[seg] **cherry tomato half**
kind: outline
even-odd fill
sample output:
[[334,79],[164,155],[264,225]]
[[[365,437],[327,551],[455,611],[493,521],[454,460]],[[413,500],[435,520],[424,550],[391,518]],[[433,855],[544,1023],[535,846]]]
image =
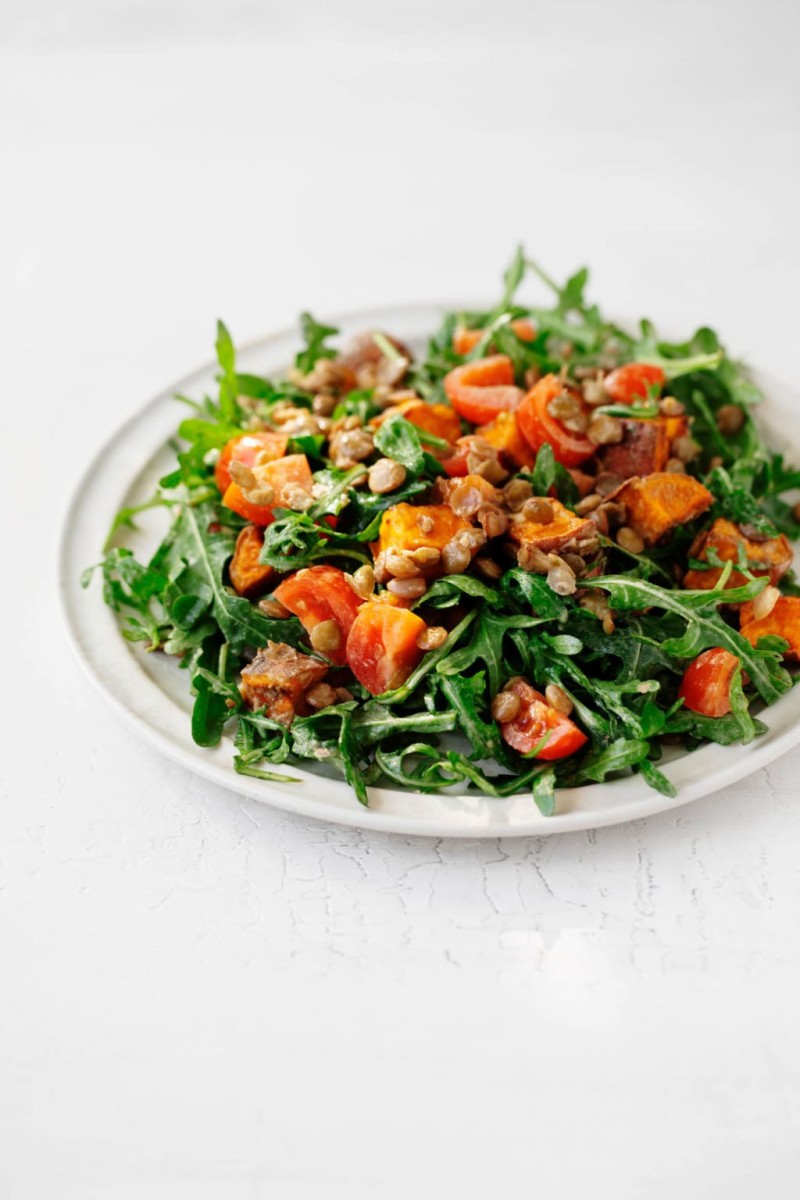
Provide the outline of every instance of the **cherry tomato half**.
[[513,720],[500,725],[501,735],[510,746],[522,753],[530,753],[547,735],[547,742],[535,757],[544,761],[551,761],[567,757],[582,748],[587,742],[587,735],[568,717],[558,712],[547,703],[543,695],[536,691],[526,680],[516,679],[506,688],[521,700],[520,712]]
[[551,445],[555,459],[566,467],[576,467],[592,456],[597,448],[587,437],[567,430],[549,411],[549,403],[564,391],[563,381],[552,373],[542,377],[523,398],[516,412],[519,427],[530,446],[536,450],[546,443]]
[[316,565],[299,571],[288,577],[275,589],[274,596],[285,608],[298,617],[307,632],[311,633],[316,626],[325,621],[332,621],[338,627],[340,638],[339,645],[332,644],[322,652],[337,665],[342,666],[346,663],[346,644],[349,633],[363,600],[357,596],[341,569],[327,565]]
[[284,435],[266,431],[260,431],[239,435],[229,440],[223,448],[215,466],[215,482],[223,495],[231,483],[230,464],[234,459],[251,468],[259,457],[261,462],[282,458],[286,453],[289,438]]
[[423,657],[424,651],[418,647],[418,641],[427,628],[425,622],[415,614],[402,608],[378,601],[369,601],[361,606],[351,628],[347,643],[347,662],[357,680],[373,695],[379,695],[403,685]]
[[612,371],[604,380],[605,391],[613,402],[629,404],[638,399],[646,399],[651,393],[653,389],[660,390],[666,380],[665,373],[659,366],[643,363],[628,363]]
[[677,695],[683,699],[685,707],[696,713],[710,717],[721,717],[731,712],[730,693],[731,681],[739,663],[738,658],[724,648],[711,648],[701,653],[690,663],[685,672]]
[[522,396],[522,390],[514,385],[514,372],[511,360],[506,355],[495,355],[463,364],[448,373],[443,380],[445,392],[453,407],[460,416],[476,425],[488,423],[501,412],[510,411],[516,408]]

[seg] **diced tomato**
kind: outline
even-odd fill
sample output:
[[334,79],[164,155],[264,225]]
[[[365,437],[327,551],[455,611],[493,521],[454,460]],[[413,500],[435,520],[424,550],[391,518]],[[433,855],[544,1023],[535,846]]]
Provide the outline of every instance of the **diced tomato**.
[[512,361],[506,355],[496,355],[466,363],[449,372],[443,380],[445,392],[453,407],[460,416],[475,424],[485,424],[494,419],[500,412],[511,411],[517,407],[522,396],[522,390],[514,385],[514,373]]
[[307,632],[311,633],[316,626],[324,621],[333,621],[338,627],[341,637],[340,648],[325,649],[326,656],[339,666],[345,666],[347,638],[363,600],[357,596],[341,569],[327,565],[316,565],[299,571],[291,575],[281,583],[274,593],[275,598],[300,620]]
[[524,436],[533,449],[537,450],[547,443],[551,445],[555,459],[566,467],[577,467],[595,453],[596,447],[587,437],[567,430],[549,411],[549,404],[564,391],[564,382],[552,373],[541,378],[524,397],[516,413],[519,426]]
[[[455,353],[462,356],[469,354],[479,342],[484,333],[482,329],[468,329],[459,325],[453,334],[452,347]],[[529,320],[522,318],[511,322],[510,327],[520,340],[528,342],[533,341],[536,336],[536,329]]]
[[612,371],[604,380],[604,387],[610,399],[616,403],[628,404],[638,399],[646,399],[654,389],[658,393],[666,380],[666,375],[659,366],[643,363],[628,363]]
[[287,505],[290,488],[300,487],[310,493],[313,481],[309,464],[305,455],[290,455],[267,463],[262,472],[264,482],[273,488],[275,499],[268,505],[254,504],[246,499],[239,485],[231,481],[223,496],[223,504],[253,524],[264,527],[272,523],[274,519],[273,508]]
[[739,664],[738,658],[726,649],[716,647],[704,651],[693,660],[686,669],[678,693],[679,698],[683,699],[685,707],[696,713],[710,717],[721,717],[731,712],[730,689],[733,676]]
[[231,483],[230,464],[234,459],[246,466],[253,467],[258,459],[261,463],[283,457],[286,453],[289,438],[284,435],[267,431],[261,431],[239,435],[229,440],[223,448],[215,467],[215,482],[223,495]]
[[357,680],[374,696],[402,686],[422,659],[424,651],[416,644],[426,629],[426,623],[415,614],[399,607],[377,601],[369,601],[361,606],[351,628],[347,643],[347,662]]
[[442,461],[442,466],[447,474],[451,478],[463,476],[468,473],[467,459],[470,452],[470,445],[473,440],[473,435],[468,435],[457,440],[454,447],[454,453]]
[[535,757],[547,761],[562,759],[580,750],[587,741],[587,736],[571,719],[550,706],[542,695],[523,679],[516,679],[506,688],[520,699],[521,705],[519,714],[511,721],[500,725],[501,735],[511,747],[524,754],[530,753],[547,735],[547,742]]

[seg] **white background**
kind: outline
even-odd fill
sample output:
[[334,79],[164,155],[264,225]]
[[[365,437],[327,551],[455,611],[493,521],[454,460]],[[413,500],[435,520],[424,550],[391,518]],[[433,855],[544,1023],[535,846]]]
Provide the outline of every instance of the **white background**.
[[368,3],[295,4],[2,0],[0,19],[0,269],[3,688],[0,836],[0,1196],[5,1200],[360,1200],[367,1197],[748,1198],[793,1196],[800,1164],[799,754],[677,814],[587,836],[477,844],[404,840],[311,824],[213,789],[137,743],[85,683],[66,650],[54,596],[55,528],[67,496],[94,448],[151,394],[208,357],[218,314],[241,340],[286,324],[302,306],[323,314],[383,301],[495,294],[499,273],[519,239],[556,275],[590,261],[597,293],[611,312],[648,315],[679,331],[710,322],[738,352],[782,377],[797,379],[798,9],[790,0],[740,3]]

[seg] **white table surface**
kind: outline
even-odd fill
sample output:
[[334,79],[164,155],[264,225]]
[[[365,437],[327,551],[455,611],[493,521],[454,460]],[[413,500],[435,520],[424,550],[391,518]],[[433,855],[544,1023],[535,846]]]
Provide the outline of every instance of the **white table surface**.
[[798,168],[797,6],[787,3],[557,4],[233,4],[6,0],[0,9],[0,325],[2,329],[3,661],[0,819],[0,1195],[5,1200],[294,1200],[429,1197],[783,1198],[795,1194],[800,1157],[799,751],[725,792],[658,819],[590,834],[518,842],[431,842],[371,835],[299,820],[215,789],[138,743],[88,686],[66,648],[54,595],[55,525],[90,452],[153,392],[208,358],[218,314],[241,340],[285,324],[304,306],[322,314],[384,301],[493,293],[500,270],[519,239],[556,274],[591,261],[598,295],[612,312],[647,313],[673,329],[713,323],[737,350],[786,379],[800,376],[796,315]]

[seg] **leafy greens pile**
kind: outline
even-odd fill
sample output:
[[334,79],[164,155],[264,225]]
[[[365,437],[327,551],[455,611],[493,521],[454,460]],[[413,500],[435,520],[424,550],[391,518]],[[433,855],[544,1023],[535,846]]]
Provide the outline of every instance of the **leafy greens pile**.
[[[737,631],[726,606],[754,599],[768,583],[738,564],[745,584],[726,589],[731,563],[714,589],[688,592],[675,583],[670,565],[685,558],[696,529],[678,529],[665,544],[635,554],[604,538],[604,573],[591,581],[614,613],[613,633],[574,597],[557,595],[542,577],[512,565],[493,583],[473,571],[437,579],[416,606],[449,628],[445,643],[429,651],[404,685],[377,698],[348,682],[352,698],[296,718],[289,727],[245,706],[238,685],[240,670],[258,648],[273,640],[309,652],[307,632],[295,617],[277,619],[232,589],[227,572],[243,519],[222,505],[212,469],[221,447],[258,421],[265,429],[280,405],[311,411],[313,396],[297,379],[336,354],[328,342],[338,331],[303,315],[304,342],[292,377],[275,380],[238,372],[232,339],[220,322],[217,341],[218,394],[198,401],[180,398],[195,411],[178,426],[177,464],[149,503],[117,514],[101,566],[105,601],[122,616],[123,636],[177,658],[194,696],[191,733],[200,746],[216,745],[226,727],[234,734],[236,771],[265,780],[292,781],[291,764],[300,760],[329,764],[342,772],[365,805],[370,784],[388,783],[431,792],[456,785],[497,798],[528,791],[544,814],[553,813],[557,789],[602,780],[633,771],[666,796],[675,791],[658,765],[666,739],[686,744],[748,742],[765,728],[750,707],[773,704],[793,683],[782,662],[782,639],[762,638],[756,649]],[[636,361],[660,364],[692,422],[692,435],[703,451],[691,468],[715,496],[705,522],[720,516],[747,523],[765,536],[799,536],[800,526],[783,494],[800,486],[800,476],[765,446],[752,417],[760,395],[708,328],[681,344],[664,342],[647,320],[633,333],[608,322],[585,298],[586,269],[559,286],[519,251],[505,274],[503,296],[492,310],[447,314],[411,373],[410,386],[429,403],[447,403],[442,380],[456,366],[491,352],[509,355],[520,382],[533,368],[538,374]],[[316,500],[305,512],[280,509],[266,531],[261,560],[283,574],[324,561],[351,571],[369,562],[384,510],[401,501],[422,502],[442,470],[435,453],[444,443],[401,418],[385,422],[374,436],[377,450],[407,468],[407,482],[384,496],[363,489],[364,466],[336,469],[319,434],[297,434],[288,452],[306,455],[314,473]],[[526,758],[508,747],[490,713],[490,701],[513,676],[561,686],[589,740],[584,751],[557,763]],[[722,646],[739,658],[728,715],[712,718],[689,711],[676,697],[685,666],[703,649]],[[169,530],[150,560],[142,563],[118,541],[142,509],[161,505],[173,515]],[[535,496],[557,495],[569,508],[579,499],[572,479],[545,444],[529,477]],[[345,395],[333,415],[368,420],[380,410],[369,387]],[[554,294],[552,306],[527,307],[516,300],[525,275],[537,277]],[[721,436],[715,414],[731,403],[741,407],[745,418],[734,436]],[[465,357],[453,349],[454,332],[463,325],[480,331],[480,339]],[[536,336],[524,342],[511,329],[518,317],[533,320]],[[796,593],[789,576],[781,590]]]

